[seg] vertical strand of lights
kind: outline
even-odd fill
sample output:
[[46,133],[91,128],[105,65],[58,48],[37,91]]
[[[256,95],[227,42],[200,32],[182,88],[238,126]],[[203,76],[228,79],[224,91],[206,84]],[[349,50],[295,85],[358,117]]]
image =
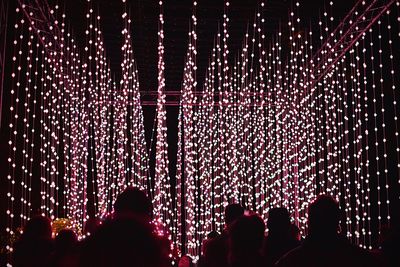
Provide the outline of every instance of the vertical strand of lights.
[[[306,84],[307,90],[304,90],[308,93],[307,95],[309,114],[309,120],[311,125],[310,130],[310,138],[308,138],[308,142],[310,147],[310,155],[309,153],[310,161],[309,163],[310,167],[310,177],[309,184],[311,188],[312,193],[308,195],[308,203],[314,199],[314,197],[317,193],[317,187],[316,183],[317,175],[317,158],[316,160],[317,152],[317,145],[316,140],[317,136],[316,125],[316,107],[313,96],[312,92],[314,88],[312,86],[312,76],[310,79],[309,77],[313,70],[314,63],[311,63],[311,66],[307,66],[307,80],[308,80]],[[307,35],[309,39],[309,53],[307,56],[311,57],[314,50],[313,41],[313,31],[309,30]],[[310,61],[312,62],[312,57]],[[302,104],[302,102],[299,103]]]
[[95,45],[97,49],[95,57],[96,65],[95,95],[92,103],[94,112],[93,112],[94,152],[93,149],[95,164],[95,181],[93,181],[93,200],[96,205],[95,211],[98,218],[107,212],[107,199],[108,191],[106,185],[106,160],[107,128],[109,127],[107,117],[108,108],[107,103],[107,92],[109,88],[109,72],[104,54],[103,42],[100,27],[100,16],[97,16],[96,21],[97,26],[95,27],[96,35]]
[[218,132],[218,110],[220,109],[215,107],[215,93],[217,81],[218,76],[216,72],[218,67],[217,54],[217,48],[219,40],[218,41],[215,37],[214,42],[214,46],[212,50],[211,70],[210,79],[209,89],[210,93],[210,97],[209,108],[210,108],[209,123],[211,131],[209,131],[210,143],[211,150],[210,153],[211,157],[210,168],[211,173],[210,174],[211,178],[212,178],[210,186],[211,193],[211,219],[212,229],[217,231],[220,230],[220,223],[219,219],[220,214],[219,212],[220,208],[219,203],[220,195],[216,192],[220,192],[218,187],[219,177],[218,178],[219,168],[219,156],[218,152],[219,150],[218,143],[219,145]]
[[185,222],[182,213],[182,209],[184,209],[184,204],[182,190],[183,192],[183,169],[182,171],[184,161],[182,152],[183,140],[182,128],[183,126],[182,110],[180,107],[178,117],[178,132],[177,151],[176,176],[175,199],[175,212],[174,216],[175,226],[175,231],[173,237],[175,238],[174,243],[175,247],[178,252],[178,256],[181,256],[184,247],[182,246],[186,243],[182,241],[183,237],[182,232],[182,226]]
[[[252,145],[257,153],[254,159],[255,174],[257,185],[257,191],[259,191],[261,203],[260,204],[262,218],[265,219],[269,209],[267,205],[269,198],[266,191],[266,185],[268,177],[268,173],[266,169],[270,163],[267,152],[266,145],[267,139],[270,136],[266,134],[266,113],[265,109],[271,109],[272,102],[268,98],[265,102],[265,78],[264,76],[266,72],[265,67],[265,50],[264,46],[265,42],[265,38],[263,26],[264,26],[264,8],[265,2],[261,1],[255,18],[254,31],[257,36],[257,41],[255,51],[252,52],[251,56],[253,59],[253,53],[258,54],[258,61],[254,62],[258,70],[257,80],[256,84],[259,84],[259,90],[256,86],[254,89],[254,108],[253,108],[255,123],[246,124],[245,132],[255,132],[251,139]],[[245,106],[250,105],[250,97],[246,97]],[[250,190],[252,196],[254,188],[253,189],[250,184]],[[252,178],[249,178],[249,184],[253,183]],[[250,197],[250,201],[252,201],[252,197]],[[244,94],[249,93],[245,91]]]
[[[395,63],[394,64],[395,59],[393,51],[393,43],[391,19],[391,13],[389,9],[386,13],[387,13],[387,26],[386,24],[388,38],[387,42],[388,50],[389,56],[388,54],[390,64],[388,70],[390,73],[390,86],[392,90],[392,102],[391,100],[393,116],[392,126],[394,123],[394,138],[392,135],[390,139],[395,139],[396,153],[396,157],[397,163],[396,165],[397,169],[397,175],[400,176],[400,153],[399,136],[398,113],[397,102],[398,96],[397,92],[398,87],[396,86]],[[390,201],[391,197],[387,196],[388,214],[387,218],[390,225],[391,220],[389,206]],[[389,187],[389,182],[386,186],[387,190],[387,195],[391,191]],[[400,22],[400,17],[397,17],[397,21]],[[400,5],[398,1],[397,3],[398,7]],[[398,79],[397,82],[398,85]]]
[[122,32],[124,39],[124,43],[122,47],[123,55],[123,61],[121,65],[123,74],[122,83],[123,91],[127,91],[128,95],[127,103],[129,103],[128,118],[128,122],[129,134],[128,138],[130,145],[129,153],[130,157],[130,163],[127,165],[131,168],[130,173],[131,178],[129,183],[139,187],[144,190],[147,186],[146,177],[148,169],[148,158],[146,150],[146,145],[144,136],[143,113],[140,103],[139,82],[138,75],[133,54],[131,35],[131,20],[126,11],[126,5],[124,0],[124,12],[122,16],[124,23],[124,28]]
[[[291,214],[295,214],[293,207],[297,200],[291,198],[294,191],[294,185],[292,176],[292,161],[296,156],[293,147],[297,142],[294,135],[296,131],[292,128],[293,124],[292,118],[295,101],[293,98],[295,95],[296,82],[295,78],[296,72],[296,57],[295,55],[297,48],[296,40],[294,35],[295,33],[295,12],[293,4],[289,12],[289,19],[288,23],[289,33],[289,47],[290,55],[285,61],[285,67],[283,75],[283,91],[284,95],[283,122],[282,126],[283,128],[283,158],[284,160],[282,169],[284,174],[282,182],[283,202],[283,206],[287,208]],[[292,143],[288,141],[292,139]],[[288,89],[293,87],[293,90]]]
[[[66,84],[66,89],[64,93],[64,104],[63,113],[62,130],[63,134],[62,141],[64,149],[63,152],[64,159],[63,186],[63,206],[64,216],[67,217],[69,216],[69,212],[68,208],[69,206],[70,182],[70,152],[70,148],[71,138],[70,140],[71,122],[70,115],[72,91],[74,87],[74,79],[76,75],[75,69],[76,67],[76,60],[70,32],[69,27],[67,30],[65,44],[65,50],[68,56],[68,60],[65,62],[66,66],[66,72],[69,78]],[[66,15],[62,14],[64,24]]]
[[349,65],[350,85],[348,89],[349,93],[350,110],[350,114],[351,118],[349,118],[350,124],[350,149],[349,147],[351,164],[352,168],[351,173],[353,178],[351,181],[350,190],[353,190],[352,197],[352,202],[355,204],[352,208],[352,218],[354,223],[353,234],[354,232],[353,239],[354,243],[359,244],[359,231],[360,227],[359,206],[360,203],[358,197],[360,190],[359,179],[360,181],[360,173],[358,170],[357,147],[357,139],[358,121],[357,121],[359,114],[357,103],[358,103],[358,96],[357,77],[358,71],[356,63],[356,48],[352,48],[349,52]]
[[[93,203],[94,212],[98,214],[99,207],[98,205],[99,201],[97,201],[96,197],[96,193],[98,186],[99,181],[98,172],[98,168],[101,163],[96,159],[98,159],[97,154],[98,156],[97,140],[100,136],[99,131],[99,126],[100,122],[99,117],[99,108],[98,101],[101,88],[100,79],[100,69],[102,68],[102,64],[100,64],[101,53],[101,31],[99,30],[100,24],[100,16],[93,15],[91,22],[91,30],[93,31],[92,35],[91,44],[93,46],[91,56],[95,66],[92,71],[91,87],[91,91],[90,93],[92,97],[89,104],[90,113],[90,117],[89,144],[89,173],[91,173],[91,188],[92,194],[88,196],[88,202],[90,198]],[[89,194],[89,188],[88,191]]]
[[[95,179],[94,164],[95,164],[93,154],[95,154],[93,145],[94,141],[94,137],[96,114],[94,101],[97,97],[96,70],[97,66],[95,62],[96,46],[95,48],[96,38],[96,31],[95,33],[96,23],[92,2],[88,1],[88,12],[86,29],[87,35],[86,43],[87,53],[87,67],[88,83],[86,89],[88,93],[84,106],[88,116],[87,120],[87,144],[85,144],[87,165],[86,170],[86,178],[83,182],[83,197],[85,205],[83,207],[83,213],[85,213],[88,201],[88,195],[87,197],[89,180],[93,183],[95,183],[96,177]],[[84,215],[82,223],[84,226],[86,219]]]
[[340,77],[339,93],[341,97],[342,112],[340,117],[341,121],[340,126],[341,131],[340,136],[341,143],[342,165],[342,174],[343,197],[344,206],[346,217],[346,229],[347,237],[351,238],[352,225],[351,224],[351,209],[350,202],[351,204],[350,196],[351,198],[350,185],[350,167],[349,156],[348,121],[348,103],[347,76],[346,59],[345,55],[340,62],[340,66],[339,79]]
[[172,230],[171,232],[172,212],[172,204],[169,173],[168,168],[169,164],[168,157],[167,132],[166,122],[165,93],[165,80],[164,73],[165,69],[164,56],[164,31],[163,2],[159,0],[160,9],[158,39],[158,87],[157,110],[157,130],[156,153],[156,165],[154,181],[154,196],[153,200],[154,216],[158,226],[162,227],[160,235],[166,230],[169,240],[173,239],[171,237]]
[[31,95],[30,91],[32,87],[32,79],[34,79],[34,74],[32,68],[33,56],[33,38],[32,29],[29,25],[28,30],[28,42],[26,64],[23,68],[26,72],[25,73],[25,79],[26,79],[24,88],[23,99],[21,95],[21,97],[23,108],[22,120],[23,124],[22,138],[22,150],[21,179],[20,187],[21,195],[21,205],[20,224],[24,225],[27,219],[29,218],[30,202],[28,187],[30,183],[30,177],[28,171],[29,168],[28,165],[29,158],[28,151],[30,145],[30,141],[28,137],[29,124],[30,102]]
[[[314,111],[315,106],[310,97],[310,95],[307,95],[307,100],[303,105],[299,98],[297,105],[299,105],[302,112],[299,122],[299,127],[304,130],[300,137],[303,138],[301,157],[304,165],[300,169],[300,183],[299,188],[300,192],[303,196],[302,203],[300,203],[298,225],[302,234],[304,234],[306,230],[306,213],[308,204],[314,199],[315,193],[315,139],[314,118],[315,120]],[[308,58],[310,57],[313,48],[312,43],[312,31],[302,33],[305,39],[304,44],[304,49],[301,69],[303,78],[302,83],[300,81],[300,97],[303,92],[308,92],[310,88],[310,79],[309,75],[310,69],[307,65]],[[307,127],[301,127],[302,123]]]
[[[316,92],[317,90],[316,103],[317,129],[317,136],[316,140],[317,144],[317,155],[318,173],[317,177],[319,180],[319,193],[325,193],[326,188],[324,168],[324,147],[325,141],[324,143],[323,128],[325,127],[324,123],[322,106],[321,102],[323,102],[322,98],[322,94],[320,93],[322,84],[319,83],[314,85]],[[319,34],[318,34],[320,38],[321,46],[323,45],[323,38],[322,31],[323,33],[322,25],[321,16],[318,23],[319,25]]]
[[42,51],[39,46],[39,43],[35,43],[35,51],[36,51],[34,55],[35,59],[34,68],[34,76],[33,89],[31,94],[33,94],[33,98],[32,103],[29,103],[28,110],[30,110],[31,117],[27,126],[28,128],[28,135],[29,141],[28,152],[29,156],[28,171],[29,175],[28,196],[29,201],[28,206],[28,211],[26,216],[29,218],[31,215],[31,210],[32,206],[31,199],[33,193],[32,190],[32,184],[37,181],[33,176],[34,161],[36,163],[34,154],[36,146],[35,145],[36,132],[35,130],[36,122],[36,118],[38,110],[37,103],[37,98],[40,85],[40,82],[43,77],[41,71],[40,62],[43,62],[43,56]]
[[[267,121],[265,122],[264,129],[268,138],[266,147],[268,158],[268,163],[266,167],[266,179],[263,193],[269,197],[263,199],[267,203],[262,203],[267,206],[266,210],[272,207],[272,203],[275,198],[273,191],[274,182],[275,178],[275,171],[277,166],[275,164],[277,149],[275,145],[277,140],[275,115],[277,110],[277,103],[275,97],[276,93],[275,80],[275,73],[272,71],[275,67],[275,60],[273,56],[275,42],[274,38],[269,42],[268,53],[266,60],[266,66],[268,67],[267,74],[267,89],[268,91],[267,98],[270,104],[268,107]],[[256,202],[259,203],[257,200],[257,194],[260,194],[259,190],[256,185],[254,189],[255,190]]]
[[224,137],[221,127],[221,120],[223,108],[222,105],[222,96],[221,92],[222,84],[221,85],[222,80],[221,71],[222,67],[221,56],[221,33],[219,28],[216,39],[216,47],[215,51],[216,57],[216,70],[214,92],[218,93],[218,102],[215,103],[218,107],[214,114],[213,143],[214,151],[214,168],[213,166],[214,174],[214,191],[213,196],[214,204],[215,220],[216,230],[222,231],[224,226],[223,219],[223,185],[223,164],[222,145]]
[[[397,37],[400,37],[400,2],[396,0],[396,4],[397,8],[396,7],[397,14],[398,30]],[[397,166],[398,170],[398,185],[400,185],[400,153],[398,149],[400,147],[396,148],[397,152],[398,162]],[[398,88],[399,87],[392,86],[394,93]],[[390,58],[393,60],[394,59],[399,59],[394,56]],[[395,121],[396,125],[397,125],[397,114],[395,118]],[[399,138],[398,135],[398,131],[396,130],[396,137]],[[394,101],[396,101],[397,101],[397,97],[396,99],[394,95]],[[396,38],[396,40],[399,40],[400,38]],[[393,54],[393,49],[392,52],[391,54]],[[398,103],[396,102],[395,106]],[[397,128],[396,129],[398,129],[398,127],[396,126]],[[397,141],[398,143],[400,142],[398,141]],[[392,60],[391,62],[393,62]]]
[[71,39],[70,49],[72,50],[72,73],[71,90],[68,103],[68,128],[69,126],[68,141],[70,150],[68,151],[70,155],[69,158],[70,166],[67,173],[67,195],[66,200],[68,208],[68,215],[74,225],[77,225],[79,216],[78,211],[79,196],[78,193],[78,181],[80,164],[79,155],[79,141],[78,132],[80,108],[80,101],[82,85],[85,81],[81,76],[83,64],[73,37]]
[[[373,138],[370,138],[374,145],[372,149],[374,152],[373,169],[376,170],[373,174],[371,170],[373,179],[370,180],[375,187],[372,191],[371,198],[376,200],[376,205],[373,206],[373,210],[375,210],[376,218],[374,225],[377,229],[379,235],[381,230],[382,224],[382,210],[381,206],[382,196],[380,187],[382,183],[382,175],[381,173],[382,165],[380,162],[380,155],[382,150],[379,144],[379,127],[380,115],[379,111],[380,104],[377,99],[380,95],[377,89],[376,66],[376,53],[377,49],[375,49],[374,40],[375,42],[377,36],[373,34],[374,32],[372,28],[369,31],[369,38],[368,40],[369,44],[368,49],[371,55],[369,63],[370,69],[369,78],[370,76],[370,82],[368,87],[372,89],[370,93],[372,100],[373,105],[373,109],[371,112],[373,116],[373,124],[371,123],[373,127]],[[372,214],[368,214],[368,221],[370,221]],[[373,152],[369,152],[370,155],[373,155]],[[380,109],[383,110],[383,105]],[[370,226],[370,229],[374,226]]]
[[183,175],[184,186],[183,191],[185,196],[185,214],[186,252],[189,255],[193,257],[194,261],[198,261],[199,240],[196,239],[198,224],[197,220],[198,216],[197,204],[198,199],[195,199],[198,195],[196,171],[195,167],[196,161],[195,143],[197,138],[193,125],[196,119],[194,107],[196,100],[194,93],[197,84],[196,77],[196,41],[197,37],[196,32],[196,26],[197,22],[196,15],[196,11],[197,1],[193,1],[193,12],[189,32],[189,43],[184,71],[182,94],[182,101],[183,129],[183,137],[184,169],[182,173]]
[[61,61],[63,72],[61,77],[62,81],[60,85],[61,90],[60,91],[58,105],[58,110],[59,124],[57,125],[58,137],[58,160],[57,181],[56,185],[57,193],[57,208],[58,212],[57,217],[66,217],[66,208],[65,189],[67,186],[65,178],[67,170],[65,167],[68,163],[67,156],[68,151],[66,141],[66,137],[68,133],[66,129],[69,119],[67,115],[69,92],[71,75],[70,71],[71,55],[67,49],[69,45],[70,39],[69,41],[70,33],[66,32],[65,21],[66,15],[62,12],[60,21],[56,24],[61,24],[60,30],[61,36],[60,35],[61,48],[60,55],[64,55],[64,59]]
[[[334,163],[335,159],[334,148],[336,144],[335,132],[336,130],[336,121],[334,116],[334,112],[336,108],[335,103],[335,97],[334,80],[332,76],[327,79],[328,84],[323,87],[327,88],[325,95],[325,110],[327,125],[326,137],[327,137],[327,174],[327,191],[336,198],[337,194],[337,182],[336,171]],[[328,10],[326,10],[323,15],[324,15],[325,25],[325,30],[328,36],[330,30],[331,22],[329,18]],[[336,70],[336,64],[332,71],[335,72]]]
[[366,42],[368,42],[367,34],[364,34],[362,42],[362,56],[363,60],[362,64],[363,66],[363,96],[362,100],[364,101],[363,110],[365,124],[364,127],[363,132],[365,135],[364,144],[361,145],[365,148],[363,158],[365,161],[365,165],[364,169],[365,173],[365,187],[366,192],[364,196],[365,205],[364,210],[364,220],[366,220],[365,226],[363,230],[367,237],[364,243],[364,248],[372,249],[371,224],[371,218],[370,185],[370,167],[369,152],[370,148],[369,125],[369,107],[368,84],[369,86],[367,75],[367,64],[366,60],[367,56]]
[[284,67],[282,63],[282,49],[281,42],[282,34],[281,29],[276,37],[276,40],[274,46],[274,53],[275,77],[276,94],[277,102],[277,109],[275,114],[277,139],[276,146],[277,145],[275,162],[276,166],[273,184],[273,189],[272,189],[275,201],[273,201],[271,207],[278,207],[284,205],[283,201],[281,196],[283,192],[282,186],[284,173],[283,170],[284,159],[283,154],[284,139],[283,126],[284,122],[283,121],[284,115],[283,113],[285,109],[283,85],[283,69]]
[[[384,95],[385,90],[384,81],[383,58],[382,41],[382,24],[381,20],[378,20],[378,45],[379,75],[379,86],[380,90],[381,110],[381,116],[382,122],[381,126],[382,136],[383,160],[384,183],[383,186],[385,201],[384,200],[385,210],[386,215],[384,219],[386,223],[390,221],[390,208],[389,210],[390,205],[389,198],[390,200],[389,191],[388,177],[387,148],[387,138],[386,140],[387,135],[386,124],[387,120],[385,111],[386,112],[384,99],[385,93]],[[379,191],[381,188],[381,184],[377,186]]]
[[350,185],[349,187],[352,192],[351,200],[354,204],[352,207],[352,219],[354,224],[353,233],[353,241],[358,245],[359,237],[359,229],[360,225],[359,216],[359,211],[358,207],[359,203],[357,197],[359,193],[360,189],[359,184],[359,179],[360,174],[358,171],[358,163],[356,155],[357,151],[356,134],[358,124],[357,119],[359,114],[357,104],[357,67],[355,62],[356,58],[355,51],[356,53],[356,48],[352,48],[349,52],[348,62],[349,64],[349,87],[346,89],[349,93],[349,103],[350,101],[349,112],[350,117],[349,120],[349,137],[350,141],[349,146],[349,150],[350,166],[352,167],[350,171],[351,177],[354,177],[349,181]]
[[220,122],[222,142],[221,156],[222,158],[221,182],[222,196],[222,200],[220,204],[222,209],[228,204],[232,196],[232,189],[229,185],[231,177],[229,177],[230,173],[232,167],[230,163],[230,156],[229,154],[231,147],[229,143],[230,139],[229,134],[229,114],[230,109],[229,102],[230,100],[228,90],[229,89],[228,82],[229,69],[228,60],[228,42],[227,44],[228,36],[227,26],[228,21],[227,10],[228,12],[229,0],[224,0],[224,12],[223,16],[222,37],[220,46],[222,46],[221,65],[220,73],[221,81],[221,88],[219,92],[221,95],[222,100],[221,102],[222,104]]
[[201,169],[201,175],[199,179],[202,186],[202,190],[203,200],[201,204],[202,206],[203,218],[203,224],[204,235],[213,230],[215,230],[213,212],[214,214],[213,184],[214,184],[212,163],[213,161],[213,134],[212,130],[214,126],[214,85],[215,80],[214,76],[215,72],[215,42],[214,45],[203,88],[204,95],[201,101],[199,109],[201,110],[203,118],[201,132],[203,140],[199,140],[199,145],[203,150],[199,152],[205,159],[200,159]]
[[[323,82],[324,93],[323,98],[323,115],[325,127],[324,129],[325,133],[324,140],[325,147],[324,160],[326,161],[325,166],[326,170],[324,179],[326,183],[326,192],[329,194],[334,195],[336,186],[333,180],[335,177],[333,171],[333,133],[333,129],[335,122],[333,118],[332,118],[334,105],[332,105],[332,95],[333,91],[332,84],[332,79],[328,76]],[[328,16],[327,8],[325,4],[323,15],[323,23],[321,26],[324,35],[328,37],[325,38],[329,38],[330,27],[330,21]]]
[[362,117],[361,103],[362,93],[361,88],[360,53],[359,51],[360,43],[357,41],[354,53],[355,55],[355,63],[353,63],[355,68],[354,85],[354,101],[355,121],[354,119],[355,127],[353,124],[354,138],[353,142],[354,144],[354,150],[353,155],[355,158],[355,162],[354,171],[356,175],[355,185],[357,189],[356,196],[357,197],[356,204],[357,202],[356,209],[357,214],[356,216],[357,222],[359,226],[356,232],[356,235],[358,239],[358,243],[360,246],[363,244],[365,236],[363,232],[364,227],[365,219],[363,215],[364,208],[363,197],[365,191],[363,186],[364,178],[364,174],[362,158],[363,149],[362,146],[363,139],[362,126],[362,122],[361,115]]
[[[11,86],[10,93],[11,97],[10,116],[10,124],[9,122],[10,135],[8,143],[9,145],[9,155],[8,159],[9,167],[9,173],[7,177],[8,181],[7,202],[7,226],[6,231],[9,236],[11,236],[15,233],[14,229],[15,225],[14,219],[16,210],[15,203],[16,192],[15,189],[17,180],[16,177],[16,168],[17,162],[16,158],[18,131],[18,124],[20,81],[20,68],[22,59],[23,33],[24,25],[20,15],[20,9],[16,7],[17,18],[14,26],[15,30],[15,35],[13,43],[13,50],[11,78]],[[7,244],[7,249],[10,254],[13,250],[11,244]]]
[[[60,151],[61,123],[62,119],[61,116],[61,112],[63,108],[63,92],[62,88],[64,87],[64,65],[65,63],[62,56],[59,56],[63,54],[62,48],[63,49],[64,40],[63,31],[63,25],[61,25],[61,36],[54,36],[55,41],[60,47],[60,51],[57,51],[57,56],[54,51],[54,56],[56,59],[55,65],[59,70],[56,75],[56,82],[53,86],[55,92],[53,97],[52,106],[53,114],[51,118],[53,123],[52,128],[52,145],[53,163],[52,170],[53,178],[51,184],[51,189],[52,193],[51,200],[54,204],[54,214],[52,219],[59,217],[60,211],[59,201],[60,189],[60,168],[59,170],[60,162]],[[53,12],[55,17],[54,22],[54,27],[59,27],[60,22],[58,19],[59,7],[60,6],[56,5],[54,11],[53,9],[49,12]]]
[[[245,70],[248,84],[246,83],[241,90],[244,95],[244,100],[250,102],[251,108],[251,114],[250,116],[251,120],[249,123],[248,128],[244,129],[245,132],[249,131],[252,133],[249,146],[252,148],[252,154],[254,165],[254,170],[255,188],[257,191],[259,201],[259,205],[258,209],[261,215],[264,216],[268,209],[265,208],[266,200],[265,183],[262,166],[263,162],[261,155],[263,152],[263,145],[265,138],[263,138],[262,123],[261,117],[262,115],[262,107],[259,106],[258,87],[252,88],[252,84],[253,77],[257,75],[255,73],[256,63],[255,54],[259,48],[255,48],[257,33],[260,26],[259,21],[258,11],[251,26],[252,26],[252,38],[248,40],[248,33],[246,33],[245,41],[246,45],[245,47],[246,51],[245,55]],[[250,62],[248,62],[248,57],[250,54]],[[249,42],[251,42],[251,46],[248,46]]]

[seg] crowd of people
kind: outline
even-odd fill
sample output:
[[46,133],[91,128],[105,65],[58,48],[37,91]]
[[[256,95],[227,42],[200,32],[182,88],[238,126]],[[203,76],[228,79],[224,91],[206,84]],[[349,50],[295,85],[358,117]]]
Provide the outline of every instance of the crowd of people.
[[301,239],[300,231],[292,222],[287,208],[274,208],[269,210],[267,224],[257,214],[246,211],[240,204],[229,204],[225,209],[225,228],[222,233],[212,231],[203,242],[200,259],[195,263],[187,254],[174,261],[175,253],[168,238],[156,232],[152,223],[152,205],[145,193],[136,188],[129,187],[117,197],[112,216],[101,223],[87,223],[88,236],[80,242],[72,229],[63,229],[53,238],[50,219],[42,216],[33,217],[26,225],[19,240],[14,244],[12,258],[13,266],[19,267],[32,266],[126,266],[161,267],[175,265],[181,267],[191,266],[208,267],[263,267],[276,266],[280,267],[355,266],[379,266],[400,267],[399,231],[392,227],[391,232],[381,242],[379,249],[372,251],[367,251],[351,244],[339,231],[340,211],[338,203],[331,197],[324,195],[318,196],[308,208],[308,233],[304,240]]

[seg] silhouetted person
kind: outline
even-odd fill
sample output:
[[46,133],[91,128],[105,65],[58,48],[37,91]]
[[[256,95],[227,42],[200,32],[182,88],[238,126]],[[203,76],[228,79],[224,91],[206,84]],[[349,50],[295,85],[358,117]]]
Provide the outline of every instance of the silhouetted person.
[[264,261],[263,260],[261,253],[264,238],[265,226],[264,221],[257,215],[253,215],[249,216],[243,216],[237,219],[229,228],[229,242],[230,246],[229,255],[229,265],[232,267],[254,267],[263,266]]
[[204,254],[204,250],[207,246],[210,241],[214,240],[219,237],[220,237],[220,235],[217,231],[213,230],[214,231],[209,232],[206,237],[207,238],[203,240],[203,256]]
[[212,267],[223,267],[228,266],[228,261],[229,243],[228,234],[227,230],[233,222],[244,214],[244,208],[239,204],[230,204],[225,207],[225,228],[223,232],[219,236],[212,239],[205,243],[204,250],[203,248],[204,253],[203,262],[202,261],[203,266]]
[[128,187],[118,196],[114,204],[114,215],[111,219],[107,220],[90,236],[86,239],[83,245],[80,266],[141,266],[145,267],[160,266],[170,266],[170,261],[169,255],[170,253],[169,241],[167,237],[158,235],[157,231],[151,223],[151,217],[152,207],[151,202],[143,191],[133,187]]
[[73,230],[69,229],[62,229],[57,235],[55,239],[55,250],[53,260],[53,266],[61,267],[74,266],[78,266],[78,240],[77,236]]
[[354,267],[361,266],[377,266],[373,261],[371,255],[365,251],[355,246],[351,245],[347,239],[343,237],[338,233],[340,217],[340,211],[338,203],[334,199],[329,196],[321,195],[309,206],[308,213],[308,227],[309,233],[303,244],[297,248],[291,251],[278,261],[277,267],[291,267],[295,266],[302,267],[345,267],[350,266]]
[[138,216],[150,221],[152,212],[152,204],[150,200],[144,192],[137,188],[133,187],[127,187],[117,198],[114,204],[114,212],[116,216],[126,216],[133,215]]
[[83,247],[79,266],[92,267],[127,266],[158,267],[168,266],[168,260],[163,253],[161,245],[152,226],[142,217],[127,216],[125,217],[118,217],[105,222],[94,234],[87,238]]
[[267,229],[268,227],[268,235],[265,239],[263,250],[264,253],[266,266],[272,266],[285,254],[299,245],[299,241],[294,238],[291,233],[291,225],[289,211],[285,208],[272,208],[268,214]]
[[[147,223],[150,223],[152,218],[152,205],[151,200],[147,197],[146,193],[138,188],[134,187],[127,187],[117,198],[114,204],[114,217],[128,217],[133,216],[139,218],[143,220]],[[167,257],[172,253],[171,248],[170,241],[168,238],[167,234],[164,233],[163,235],[158,235],[156,236],[159,241],[163,254]],[[165,232],[166,228],[161,231]]]
[[19,240],[18,240],[14,246],[13,259],[13,266],[18,267],[22,267],[49,266],[51,261],[51,255],[53,252],[53,248],[52,233],[51,222],[49,218],[41,216],[35,216],[29,220],[24,228],[23,233]]
[[[200,257],[198,263],[197,261],[197,266],[199,267],[203,267],[207,266],[205,259],[206,249],[208,248],[208,244],[213,240],[219,237],[220,235],[217,231],[213,230],[214,231],[209,232],[206,237],[202,242],[202,249]],[[210,254],[209,252],[208,254]]]

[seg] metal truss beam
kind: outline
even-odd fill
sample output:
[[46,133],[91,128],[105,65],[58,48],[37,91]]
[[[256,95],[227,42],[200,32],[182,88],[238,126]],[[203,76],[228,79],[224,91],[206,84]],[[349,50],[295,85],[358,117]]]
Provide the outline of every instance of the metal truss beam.
[[335,65],[353,46],[362,36],[366,32],[370,29],[375,22],[395,3],[395,0],[359,0],[345,17],[318,51],[314,54],[310,68],[313,72],[311,79],[314,85],[319,82],[334,69]]

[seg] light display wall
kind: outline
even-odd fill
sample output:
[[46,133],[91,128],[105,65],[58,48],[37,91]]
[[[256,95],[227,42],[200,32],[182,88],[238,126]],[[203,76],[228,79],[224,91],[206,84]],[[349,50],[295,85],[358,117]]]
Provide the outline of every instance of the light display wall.
[[[271,207],[287,207],[304,235],[307,231],[307,206],[320,193],[330,194],[339,201],[344,213],[342,229],[354,243],[366,248],[372,248],[382,226],[389,223],[397,211],[393,201],[399,201],[400,153],[398,130],[398,111],[400,21],[398,1],[357,1],[346,17],[339,21],[332,12],[335,2],[328,3],[316,23],[305,27],[301,15],[301,2],[294,2],[287,19],[272,36],[264,31],[267,20],[263,12],[268,3],[261,1],[244,37],[241,51],[229,51],[230,2],[225,0],[222,20],[211,52],[204,84],[197,84],[197,11],[201,6],[195,1],[188,31],[188,47],[182,81],[177,144],[177,156],[176,177],[170,177],[167,136],[169,130],[166,120],[165,64],[164,59],[164,28],[163,1],[159,1],[158,68],[155,162],[154,178],[149,175],[149,158],[151,154],[146,145],[140,91],[140,71],[136,66],[132,41],[131,21],[126,3],[122,1],[122,79],[116,82],[108,65],[102,32],[100,14],[95,14],[92,2],[88,1],[84,47],[79,46],[68,26],[67,19],[58,6],[50,7],[44,2],[41,15],[22,2],[16,10],[17,20],[14,27],[9,116],[9,165],[7,197],[7,233],[11,234],[32,216],[32,202],[40,201],[39,212],[54,219],[64,217],[69,218],[76,229],[82,229],[89,218],[89,208],[100,218],[111,211],[116,196],[128,185],[136,186],[146,191],[153,200],[155,221],[168,235],[177,249],[196,258],[200,255],[202,241],[210,231],[224,229],[224,207],[229,203],[237,202],[266,219]],[[49,23],[41,24],[36,16],[43,16]],[[234,62],[230,55],[237,52]]]
[[287,27],[281,27],[272,38],[266,39],[265,28],[266,19],[262,12],[266,4],[262,1],[244,38],[242,49],[233,62],[229,62],[229,1],[225,1],[223,20],[212,51],[205,81],[200,90],[192,85],[196,70],[195,54],[196,39],[189,36],[189,48],[183,82],[179,128],[176,207],[186,207],[177,211],[179,223],[185,218],[185,245],[186,252],[196,258],[201,252],[201,241],[211,230],[224,230],[224,207],[229,203],[240,203],[249,210],[257,213],[267,220],[269,208],[287,207],[303,235],[307,233],[307,206],[321,193],[329,194],[338,200],[343,211],[342,230],[352,242],[366,248],[372,248],[383,226],[390,223],[392,214],[397,214],[397,206],[391,207],[391,201],[399,202],[399,164],[397,89],[399,82],[395,74],[399,69],[395,62],[400,55],[394,48],[394,37],[399,38],[398,19],[399,2],[358,1],[346,17],[339,22],[333,15],[333,1],[327,4],[315,27],[304,28],[300,16],[301,2],[294,2],[288,16]]

